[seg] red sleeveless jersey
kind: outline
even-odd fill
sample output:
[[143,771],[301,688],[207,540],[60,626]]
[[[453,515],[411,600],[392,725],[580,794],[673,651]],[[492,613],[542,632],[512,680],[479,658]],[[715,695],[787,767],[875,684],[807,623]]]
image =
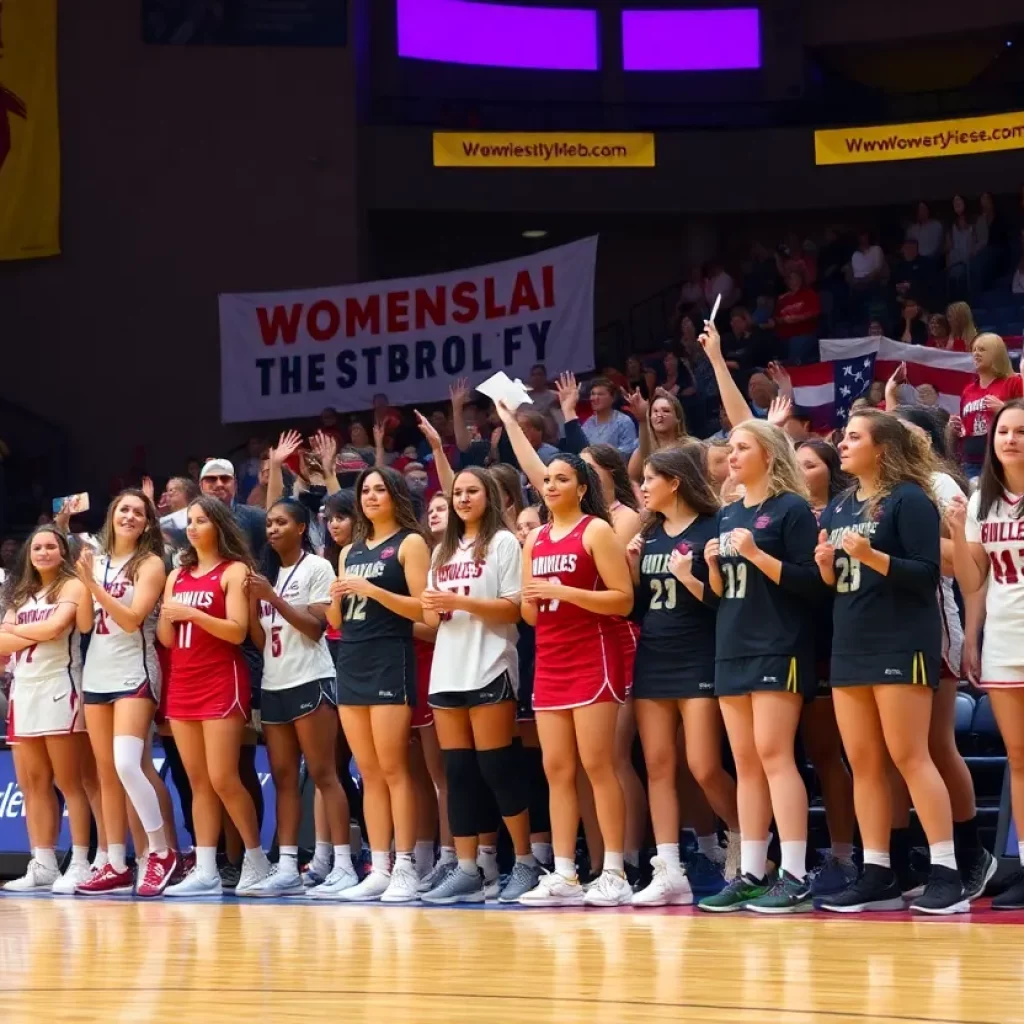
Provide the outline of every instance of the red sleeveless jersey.
[[[619,628],[612,616],[595,614],[571,603],[556,601],[539,603],[536,628],[536,655],[533,702],[535,710],[559,710],[610,700],[622,702],[624,698],[623,657],[617,634]],[[568,534],[557,540],[551,538],[551,524],[543,526],[537,536],[532,551],[532,572],[534,577],[576,589],[597,591],[605,589],[592,557],[584,548],[583,535],[593,516],[584,516]]]
[[[208,720],[238,714],[248,718],[251,698],[248,670],[239,646],[213,636],[195,622],[175,623],[175,638],[171,653],[171,667],[166,712],[167,719],[192,720]],[[173,598],[216,618],[225,619],[227,615],[222,575],[234,563],[224,562],[203,576],[195,576],[192,570],[182,569],[174,583]]]

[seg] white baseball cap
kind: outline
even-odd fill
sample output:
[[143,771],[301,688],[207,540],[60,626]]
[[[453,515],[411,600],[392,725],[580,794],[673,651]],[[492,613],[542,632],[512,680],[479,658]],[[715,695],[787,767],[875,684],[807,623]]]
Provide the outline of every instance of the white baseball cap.
[[215,458],[207,461],[203,466],[200,475],[200,480],[209,476],[215,476],[228,475],[233,477],[236,473],[233,465],[229,460],[221,458]]

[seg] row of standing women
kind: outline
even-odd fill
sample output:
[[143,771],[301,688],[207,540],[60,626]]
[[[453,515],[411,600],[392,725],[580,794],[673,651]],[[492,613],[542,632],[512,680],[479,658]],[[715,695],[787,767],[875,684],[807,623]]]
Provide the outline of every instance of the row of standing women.
[[[521,552],[511,532],[499,472],[468,469],[446,477],[451,513],[432,554],[401,478],[385,469],[366,470],[357,485],[351,537],[334,566],[309,551],[303,507],[285,498],[268,515],[269,560],[258,573],[224,506],[203,498],[189,506],[188,544],[156,611],[162,565],[140,541],[156,522],[142,496],[128,492],[110,508],[105,556],[72,568],[66,541],[45,527],[30,539],[14,581],[0,651],[16,654],[14,732],[42,761],[55,731],[77,728],[72,634],[95,623],[93,645],[119,628],[142,663],[148,622],[171,653],[165,710],[194,790],[196,867],[167,894],[212,895],[220,891],[215,858],[223,804],[247,846],[240,895],[301,892],[297,871],[298,793],[294,782],[279,789],[280,862],[272,872],[260,845],[252,802],[237,776],[237,751],[249,706],[238,646],[249,633],[264,651],[264,730],[276,778],[306,755],[335,863],[310,894],[332,899],[439,902],[480,901],[497,887],[488,859],[500,816],[515,846],[516,864],[499,898],[536,906],[660,906],[694,901],[680,858],[676,739],[682,724],[686,760],[709,806],[738,838],[739,869],[722,891],[699,902],[704,911],[801,912],[815,905],[838,913],[903,908],[934,914],[962,913],[992,878],[996,862],[979,844],[970,777],[953,744],[950,695],[955,699],[962,637],[948,582],[955,572],[968,606],[967,662],[976,661],[981,617],[988,614],[979,667],[1006,741],[1017,807],[1021,808],[1024,670],[1007,639],[1024,599],[1016,560],[1024,483],[1024,403],[1010,402],[996,415],[980,489],[969,501],[939,468],[923,425],[873,410],[852,416],[838,452],[818,441],[795,450],[779,428],[747,419],[730,433],[729,470],[744,497],[722,508],[709,484],[705,447],[686,442],[652,452],[643,466],[644,523],[632,509],[624,469],[601,446],[542,465],[508,409],[498,408],[524,474],[542,495],[545,522],[527,535]],[[99,765],[110,759],[145,831],[139,894],[158,895],[176,868],[160,791],[145,771],[148,722],[142,710],[130,749],[117,709],[156,702],[125,666],[91,668],[86,660],[85,708],[113,706],[113,729],[89,731]],[[409,761],[409,736],[417,694],[417,645],[431,636],[436,641],[425,689],[444,763],[441,774],[454,855],[420,870],[417,786]],[[635,893],[625,872],[635,844],[633,779],[620,754],[627,699],[640,731],[656,845],[651,884]],[[348,812],[334,766],[335,705],[363,779],[372,869],[358,882],[347,845]],[[833,844],[828,879],[807,877],[807,794],[793,754],[798,729],[820,775]],[[592,792],[602,869],[591,885],[581,885],[575,858],[580,812],[579,764]],[[930,846],[931,869],[922,890],[909,879],[907,828],[912,801]],[[549,793],[549,822],[533,812],[535,729]],[[35,871],[42,863],[51,824],[29,807]],[[543,873],[537,861],[549,826],[554,870]],[[767,862],[772,820],[781,846],[779,872]],[[340,630],[334,670],[323,636],[326,625]],[[735,762],[735,782],[721,762],[722,724]],[[860,874],[851,860],[855,821],[865,850]],[[75,888],[104,891],[98,879],[122,868],[113,863]],[[1016,885],[994,905],[1019,906],[1024,895]],[[710,327],[703,340],[718,371],[717,337]],[[123,819],[106,821],[108,838],[125,833]],[[91,691],[91,670],[109,681]]]

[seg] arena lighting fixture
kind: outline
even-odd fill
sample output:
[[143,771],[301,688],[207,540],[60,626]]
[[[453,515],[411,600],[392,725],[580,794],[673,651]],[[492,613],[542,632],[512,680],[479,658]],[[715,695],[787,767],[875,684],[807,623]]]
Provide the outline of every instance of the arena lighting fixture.
[[627,71],[650,72],[720,71],[754,69],[761,67],[759,11],[754,7],[710,10],[627,10],[622,12],[623,67]]
[[543,70],[598,71],[599,65],[598,14],[597,10],[529,7],[500,3],[483,3],[470,0],[397,0],[398,52],[400,57],[458,64]]
[[544,229],[529,229],[522,231],[522,237],[526,239],[538,239],[547,237],[548,231]]

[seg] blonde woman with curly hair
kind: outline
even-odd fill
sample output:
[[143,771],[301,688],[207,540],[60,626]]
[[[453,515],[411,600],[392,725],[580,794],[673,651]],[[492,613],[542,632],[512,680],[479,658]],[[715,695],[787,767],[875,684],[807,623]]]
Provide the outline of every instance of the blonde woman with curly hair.
[[[812,905],[806,867],[808,796],[794,757],[794,743],[805,699],[817,689],[810,601],[824,592],[813,561],[817,528],[791,442],[780,428],[759,420],[738,421],[730,433],[730,478],[745,489],[742,498],[719,510],[714,537],[704,547],[711,589],[720,600],[716,626],[715,688],[736,765],[738,814],[741,836],[741,873],[720,893],[698,904],[705,911],[724,912],[747,909],[772,915],[809,911]],[[767,876],[768,833],[773,814],[781,837],[782,871],[774,884]],[[706,348],[717,340],[708,329],[701,339]]]
[[1007,401],[1024,396],[1024,387],[1020,374],[1014,372],[1004,340],[994,333],[983,333],[974,338],[970,348],[977,376],[963,389],[960,400],[960,413],[953,421],[962,439],[961,462],[968,477],[972,479],[979,477],[983,463],[989,429],[996,413]]
[[841,893],[821,902],[822,909],[844,912],[903,909],[903,896],[889,856],[892,807],[888,768],[890,759],[906,783],[931,848],[931,873],[923,894],[910,904],[913,911],[937,915],[967,912],[969,906],[955,856],[950,796],[929,751],[929,727],[942,661],[942,629],[936,594],[941,575],[940,515],[932,491],[934,457],[926,439],[908,429],[898,418],[875,409],[852,415],[839,448],[843,470],[858,483],[832,500],[820,519],[821,530],[815,556],[823,581],[835,591],[831,675],[835,712],[853,776],[855,808],[864,847],[864,874]]

